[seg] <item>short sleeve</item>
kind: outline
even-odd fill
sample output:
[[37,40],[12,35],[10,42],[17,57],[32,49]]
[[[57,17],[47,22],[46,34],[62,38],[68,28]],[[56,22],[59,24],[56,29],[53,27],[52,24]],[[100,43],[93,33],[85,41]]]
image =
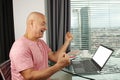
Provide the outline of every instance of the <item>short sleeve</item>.
[[10,56],[11,60],[14,65],[15,69],[19,72],[29,68],[32,68],[33,66],[33,64],[32,55],[31,55],[29,47],[28,47],[24,44],[20,44],[18,45],[14,45],[16,46],[12,47],[10,54]]

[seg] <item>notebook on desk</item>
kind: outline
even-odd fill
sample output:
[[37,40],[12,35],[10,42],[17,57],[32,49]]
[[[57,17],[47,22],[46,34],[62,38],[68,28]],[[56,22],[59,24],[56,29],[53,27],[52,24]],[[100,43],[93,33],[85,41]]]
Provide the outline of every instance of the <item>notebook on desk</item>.
[[92,57],[91,59],[85,60],[80,61],[72,60],[72,65],[75,73],[80,74],[89,74],[94,73],[95,74],[100,72],[110,57],[114,50],[102,45],[100,45],[93,56]]

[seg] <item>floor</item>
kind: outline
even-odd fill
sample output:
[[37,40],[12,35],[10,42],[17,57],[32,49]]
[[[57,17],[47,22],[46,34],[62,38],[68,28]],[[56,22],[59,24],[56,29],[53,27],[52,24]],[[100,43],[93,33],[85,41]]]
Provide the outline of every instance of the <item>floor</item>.
[[51,80],[73,80],[71,75],[62,71],[60,71],[56,73],[51,77]]

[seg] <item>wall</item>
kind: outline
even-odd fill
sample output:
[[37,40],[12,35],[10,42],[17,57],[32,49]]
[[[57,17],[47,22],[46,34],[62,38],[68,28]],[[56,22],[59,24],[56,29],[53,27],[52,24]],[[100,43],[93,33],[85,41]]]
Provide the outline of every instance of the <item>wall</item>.
[[[25,33],[26,23],[26,19],[29,13],[33,11],[38,11],[43,13],[44,15],[45,13],[44,4],[44,0],[13,0],[13,6],[14,20],[15,34],[15,39],[17,39]],[[45,41],[46,39],[45,34],[43,38]]]

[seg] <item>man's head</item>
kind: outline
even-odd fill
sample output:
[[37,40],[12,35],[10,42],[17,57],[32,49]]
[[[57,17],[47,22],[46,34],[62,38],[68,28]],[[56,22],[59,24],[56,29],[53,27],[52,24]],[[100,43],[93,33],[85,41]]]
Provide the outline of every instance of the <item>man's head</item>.
[[31,12],[27,18],[26,22],[27,26],[26,32],[25,36],[26,34],[28,38],[29,37],[31,39],[35,39],[42,38],[45,30],[47,30],[46,25],[46,20],[45,16],[41,13],[37,12],[32,12],[32,14]]

